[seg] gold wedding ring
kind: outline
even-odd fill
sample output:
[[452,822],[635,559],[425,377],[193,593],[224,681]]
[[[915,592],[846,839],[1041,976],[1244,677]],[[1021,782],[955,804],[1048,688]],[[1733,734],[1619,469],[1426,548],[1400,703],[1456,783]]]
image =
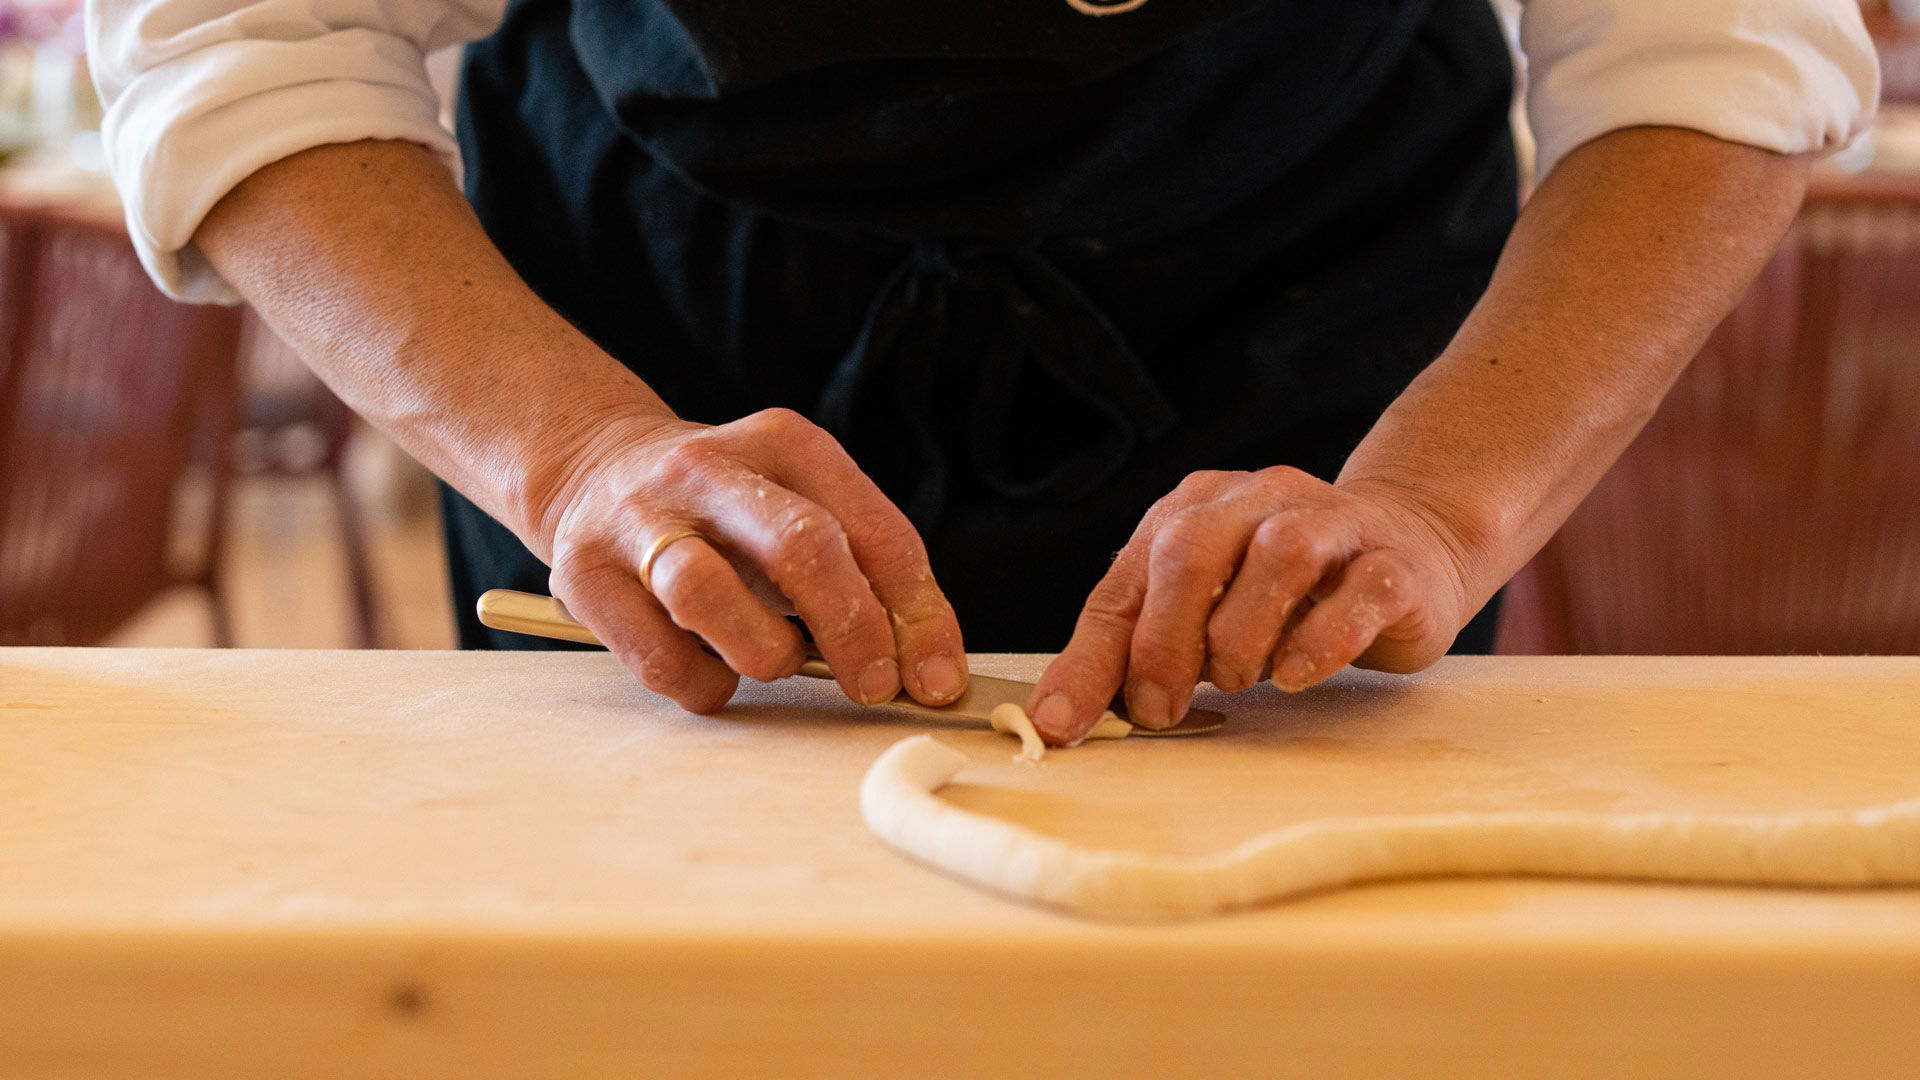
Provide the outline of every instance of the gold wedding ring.
[[705,538],[696,530],[679,530],[664,534],[653,541],[641,562],[638,577],[643,588],[651,594],[653,590],[651,582],[652,570],[657,560],[666,549],[677,541],[689,538]]

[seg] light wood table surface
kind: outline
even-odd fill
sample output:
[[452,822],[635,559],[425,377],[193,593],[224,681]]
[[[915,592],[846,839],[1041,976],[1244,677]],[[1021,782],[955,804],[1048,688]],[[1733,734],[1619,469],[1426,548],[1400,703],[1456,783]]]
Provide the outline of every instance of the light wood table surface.
[[[1171,926],[1088,922],[988,896],[900,858],[866,832],[855,801],[862,771],[893,740],[927,729],[927,720],[855,709],[823,683],[748,684],[725,714],[695,718],[638,688],[606,654],[498,654],[0,649],[0,1076],[60,1076],[1259,1076],[1848,1077],[1920,1075],[1920,890],[1831,891],[1497,880],[1398,883],[1334,892],[1228,917]],[[1415,678],[1350,673],[1307,694],[1202,695],[1232,721],[1213,737],[1093,745],[1016,767],[1009,738],[954,727],[941,734],[976,761],[947,798],[1081,841],[1168,851],[1204,851],[1307,816],[1468,808],[1780,810],[1856,806],[1920,794],[1920,659],[1508,658],[1452,659]],[[1041,657],[980,657],[977,670],[1031,678]]]

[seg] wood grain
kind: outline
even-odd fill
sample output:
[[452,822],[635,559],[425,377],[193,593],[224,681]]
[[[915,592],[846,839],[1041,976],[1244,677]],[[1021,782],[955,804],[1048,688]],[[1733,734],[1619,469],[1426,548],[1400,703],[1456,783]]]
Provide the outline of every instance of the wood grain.
[[[747,688],[722,716],[696,718],[641,690],[604,654],[319,653],[0,649],[0,1073],[8,1076],[779,1075],[1407,1075],[1699,1076],[1912,1075],[1920,1066],[1920,893],[1499,881],[1404,883],[1344,891],[1191,926],[1129,927],[1082,922],[988,897],[896,857],[860,825],[854,788],[872,757],[928,720],[859,710],[807,680]],[[1495,807],[1756,810],[1856,806],[1920,793],[1920,659],[1503,658],[1453,659],[1416,678],[1351,673],[1307,694],[1201,695],[1233,719],[1216,737],[1084,746],[1033,770],[1009,764],[1010,740],[955,726],[941,735],[976,760],[950,798],[1081,842],[1201,851],[1310,815]],[[1041,657],[979,657],[977,671],[1031,679]]]

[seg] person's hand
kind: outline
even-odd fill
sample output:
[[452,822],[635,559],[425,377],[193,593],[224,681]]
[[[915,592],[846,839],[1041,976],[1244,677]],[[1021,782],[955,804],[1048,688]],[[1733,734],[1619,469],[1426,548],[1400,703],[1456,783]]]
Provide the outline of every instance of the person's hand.
[[1383,483],[1328,484],[1294,468],[1278,467],[1253,473],[1195,472],[1152,508],[1088,599],[1068,646],[1041,677],[1027,707],[1041,735],[1057,745],[1078,742],[1122,688],[1132,722],[1150,728],[1168,727],[1184,716],[1197,681],[1204,677],[1229,692],[1252,686],[1270,671],[1276,686],[1293,692],[1318,682],[1351,662],[1388,671],[1416,671],[1442,656],[1470,615],[1460,554],[1439,514],[1418,505],[1405,491]]
[[[856,702],[875,705],[892,699],[903,686],[924,704],[946,704],[964,691],[967,661],[955,615],[932,577],[923,543],[910,524],[829,434],[792,411],[774,408],[714,428],[656,416],[603,423],[568,459],[559,488],[550,499],[552,590],[650,688],[699,713],[717,709],[731,697],[741,674],[765,681],[794,674],[804,659],[801,636],[783,614],[789,607],[803,617],[843,690]],[[660,546],[650,568],[651,593],[642,584],[643,562],[659,540],[685,530],[698,534]]]

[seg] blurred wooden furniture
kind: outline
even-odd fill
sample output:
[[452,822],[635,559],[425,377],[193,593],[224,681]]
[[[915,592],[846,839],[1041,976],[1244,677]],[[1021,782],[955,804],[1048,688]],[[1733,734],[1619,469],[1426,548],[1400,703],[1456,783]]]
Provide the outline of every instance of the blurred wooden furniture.
[[1861,6],[1869,30],[1873,36],[1880,56],[1882,72],[1882,102],[1920,102],[1920,24],[1894,17],[1885,0],[1863,0]]
[[[12,527],[16,544],[35,544],[31,554],[0,555],[0,642],[96,642],[161,589],[182,583],[204,587],[212,598],[214,640],[227,644],[229,613],[218,592],[229,482],[238,477],[322,478],[331,492],[346,567],[345,591],[351,609],[352,645],[375,645],[381,615],[372,584],[364,523],[346,481],[347,449],[355,427],[352,414],[250,310],[194,307],[170,303],[147,284],[126,236],[119,201],[103,178],[64,167],[27,165],[0,171],[0,225],[26,245],[5,262],[4,305],[31,293],[33,317],[103,322],[92,330],[122,354],[41,356],[34,366],[76,370],[89,364],[158,369],[186,365],[176,381],[139,387],[140,398],[162,412],[180,404],[159,394],[201,395],[193,381],[211,377],[225,400],[208,400],[195,415],[174,417],[200,439],[186,468],[194,482],[184,503],[142,478],[146,502],[125,512],[156,515],[131,536],[129,520],[81,550],[50,521],[37,537],[27,538],[22,513],[56,518],[89,512],[67,502],[86,486],[73,480],[80,470],[113,461],[113,454],[68,462],[66,479],[44,474],[36,502],[0,503],[0,534]],[[160,575],[149,561],[134,569],[120,550],[111,573],[91,586],[98,595],[73,595],[64,574],[78,573],[103,544],[131,543],[144,552],[164,551],[167,517],[192,510],[200,554],[183,580]],[[97,257],[86,271],[48,277],[36,254],[45,248],[31,222],[61,222],[53,237],[84,231]],[[22,588],[3,583],[29,571],[8,559],[36,559],[38,572],[56,577],[35,585],[31,611]],[[63,332],[59,348],[90,350],[103,346]],[[12,395],[0,361],[0,402],[12,416]],[[154,446],[153,475],[166,469],[171,448]],[[13,420],[0,418],[0,447],[11,447]],[[5,323],[6,348],[15,344],[15,322]],[[220,351],[221,357],[180,354],[179,349]],[[62,595],[65,614],[54,620],[51,604]],[[41,373],[37,385],[69,376]],[[138,299],[131,305],[111,298],[120,292]],[[0,458],[0,475],[13,470]]]
[[321,477],[330,489],[336,512],[337,532],[346,564],[346,590],[352,617],[353,647],[373,648],[380,640],[380,612],[373,587],[365,523],[347,477],[347,455],[357,420],[351,410],[333,394],[250,308],[241,330],[241,417],[234,448],[234,469],[239,476]]
[[1782,249],[1671,392],[1653,421],[1545,549],[1510,585],[1498,650],[1511,653],[1908,653],[1920,651],[1920,174],[1819,175],[1800,218]]
[[[212,595],[217,640],[227,637],[217,573],[231,431],[234,427],[239,310],[178,305],[157,292],[144,273],[118,220],[98,214],[0,204],[0,643],[87,644],[99,640],[158,594],[180,583],[199,585]],[[189,489],[203,497],[206,528],[201,552],[185,572],[174,566],[175,515]]]

